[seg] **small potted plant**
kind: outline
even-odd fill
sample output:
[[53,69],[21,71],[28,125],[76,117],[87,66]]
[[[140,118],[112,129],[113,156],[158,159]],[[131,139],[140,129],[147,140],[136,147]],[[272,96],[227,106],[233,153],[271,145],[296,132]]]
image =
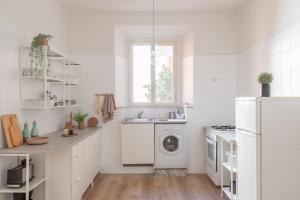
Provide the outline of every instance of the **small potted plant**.
[[264,72],[259,75],[257,81],[258,79],[258,81],[261,85],[261,97],[270,97],[271,93],[270,88],[270,84],[273,80],[273,75],[270,73]]
[[78,121],[78,129],[83,129],[84,127],[84,122],[85,118],[89,115],[87,114],[83,114],[80,110],[78,113],[73,116],[73,118],[77,123]]
[[49,48],[49,40],[52,39],[52,36],[47,34],[42,34],[40,33],[34,37],[31,43],[30,55],[31,57],[31,67],[33,68],[34,64],[35,66],[35,70],[42,67],[45,56],[44,49],[45,47]]

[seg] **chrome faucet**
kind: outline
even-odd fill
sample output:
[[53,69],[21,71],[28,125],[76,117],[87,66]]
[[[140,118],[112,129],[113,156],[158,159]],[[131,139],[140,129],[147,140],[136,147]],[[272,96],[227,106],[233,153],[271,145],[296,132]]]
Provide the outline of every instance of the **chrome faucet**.
[[143,116],[144,111],[139,112],[137,115],[139,120],[140,118],[141,120],[142,114]]

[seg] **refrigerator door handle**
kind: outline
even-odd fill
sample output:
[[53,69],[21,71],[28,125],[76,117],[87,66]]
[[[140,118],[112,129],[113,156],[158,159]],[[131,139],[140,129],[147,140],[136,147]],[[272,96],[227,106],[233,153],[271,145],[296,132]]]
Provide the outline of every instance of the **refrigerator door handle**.
[[239,128],[238,129],[237,128],[238,132],[242,134],[248,136],[252,136],[257,134],[250,131]]

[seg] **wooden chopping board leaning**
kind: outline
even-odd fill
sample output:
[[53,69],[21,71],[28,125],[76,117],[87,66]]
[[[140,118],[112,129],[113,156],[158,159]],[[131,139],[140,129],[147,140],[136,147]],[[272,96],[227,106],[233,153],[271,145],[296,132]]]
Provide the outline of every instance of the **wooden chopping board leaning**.
[[8,114],[6,115],[2,115],[1,118],[2,125],[8,148],[16,147],[21,145],[23,144],[23,140],[17,117],[15,114]]

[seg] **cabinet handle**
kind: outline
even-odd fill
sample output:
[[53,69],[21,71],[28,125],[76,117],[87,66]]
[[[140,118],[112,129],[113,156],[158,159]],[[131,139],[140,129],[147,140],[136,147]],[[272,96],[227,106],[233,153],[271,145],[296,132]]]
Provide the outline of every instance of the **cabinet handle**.
[[81,177],[79,177],[75,180],[78,182],[82,181],[81,180]]
[[77,154],[76,157],[79,158],[80,156],[80,154]]

